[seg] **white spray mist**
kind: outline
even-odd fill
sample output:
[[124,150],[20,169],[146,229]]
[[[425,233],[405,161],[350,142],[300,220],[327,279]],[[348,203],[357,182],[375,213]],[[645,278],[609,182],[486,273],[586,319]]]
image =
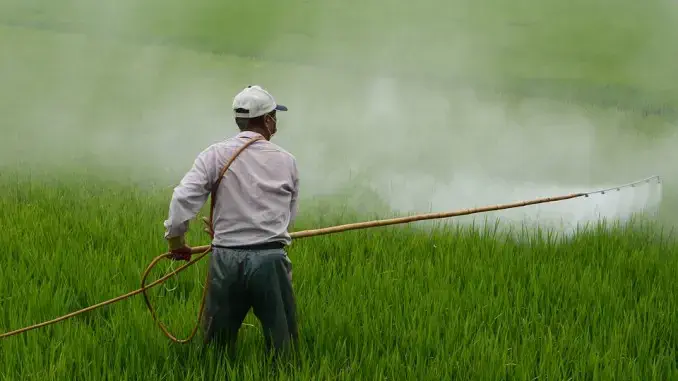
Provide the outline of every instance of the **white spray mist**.
[[[573,105],[543,98],[491,97],[472,88],[473,77],[500,82],[507,80],[489,41],[496,38],[469,27],[480,8],[459,2],[452,6],[455,18],[440,15],[436,24],[430,20],[431,10],[422,3],[409,14],[396,17],[404,23],[390,23],[376,2],[369,2],[361,34],[341,29],[342,13],[326,11],[314,19],[316,44],[308,46],[321,66],[268,62],[258,67],[246,58],[200,52],[169,45],[163,47],[125,43],[114,39],[3,27],[8,38],[2,42],[14,53],[0,57],[0,78],[12,91],[4,93],[5,130],[13,131],[2,146],[3,165],[18,159],[53,165],[76,163],[142,172],[171,184],[176,183],[199,151],[211,143],[237,133],[230,109],[232,96],[243,87],[254,82],[267,88],[291,110],[280,117],[280,134],[274,140],[296,156],[300,164],[303,197],[326,194],[352,185],[359,176],[394,212],[411,213],[452,210],[604,188],[655,174],[671,179],[676,173],[678,135],[642,139],[619,126],[634,113]],[[508,211],[496,215],[522,222],[535,219],[548,224],[591,221],[598,209],[606,216],[625,217],[647,205],[656,205],[661,189],[636,188],[611,196]],[[101,17],[100,31],[109,36],[139,27],[133,8],[119,7],[112,13],[82,2],[78,16]],[[435,77],[451,79],[473,72],[469,86],[441,85]],[[435,29],[453,21],[459,24],[452,37],[442,38]],[[272,52],[295,33],[283,31],[270,42]],[[520,47],[522,37],[501,36],[504,45]],[[657,53],[650,48],[641,54]]]

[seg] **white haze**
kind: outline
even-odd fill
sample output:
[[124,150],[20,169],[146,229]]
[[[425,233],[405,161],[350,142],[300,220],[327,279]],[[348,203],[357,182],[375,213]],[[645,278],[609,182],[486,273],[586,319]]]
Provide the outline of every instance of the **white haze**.
[[[621,127],[623,119],[633,116],[622,111],[588,108],[546,99],[513,99],[484,97],[469,87],[445,88],[392,72],[392,62],[419,54],[422,62],[437,61],[427,67],[446,67],[450,70],[439,75],[450,77],[469,69],[489,78],[501,78],[501,72],[493,72],[493,51],[474,46],[474,36],[459,34],[449,41],[430,42],[429,50],[415,46],[417,34],[426,27],[420,24],[392,26],[401,40],[387,44],[379,40],[385,33],[365,38],[373,42],[372,50],[357,57],[346,44],[336,49],[325,46],[317,58],[339,67],[342,59],[356,66],[365,61],[365,73],[358,75],[336,69],[273,63],[250,70],[235,70],[249,60],[192,51],[176,47],[133,46],[92,37],[8,28],[2,30],[21,41],[2,40],[7,54],[0,55],[0,69],[4,137],[0,161],[4,166],[21,161],[58,166],[62,163],[108,167],[120,171],[149,171],[148,176],[174,185],[201,149],[236,132],[229,109],[232,97],[246,84],[257,83],[269,89],[291,111],[280,116],[280,134],[274,140],[297,157],[302,175],[302,191],[305,198],[332,193],[359,181],[373,189],[396,214],[455,210],[607,188],[656,174],[669,181],[678,173],[678,134],[664,135],[653,139],[640,137]],[[661,200],[661,184],[652,183],[606,195],[508,211],[495,214],[520,222],[537,220],[550,226],[563,222],[568,229],[576,222],[590,222],[599,217],[624,219],[646,207],[656,208]],[[76,9],[89,18],[101,15],[100,30],[122,32],[137,22],[119,8],[114,12],[85,12],[85,5]],[[325,28],[317,21],[317,35],[338,41],[338,29]],[[270,43],[271,51],[293,36],[289,33]],[[398,50],[408,44],[412,50],[406,55]],[[662,128],[676,128],[667,122]]]

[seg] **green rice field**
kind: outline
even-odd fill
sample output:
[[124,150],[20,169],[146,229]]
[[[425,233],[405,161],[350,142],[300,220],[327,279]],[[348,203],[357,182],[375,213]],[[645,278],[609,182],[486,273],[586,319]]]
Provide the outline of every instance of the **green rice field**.
[[[280,116],[274,141],[297,157],[301,178],[301,212],[293,231],[434,211],[439,212],[601,189],[654,175],[661,176],[661,201],[643,185],[585,199],[491,214],[488,218],[525,216],[589,222],[575,232],[524,229],[512,234],[494,224],[469,224],[471,217],[384,227],[297,239],[290,248],[300,328],[299,356],[274,363],[266,357],[260,325],[251,313],[241,329],[235,359],[201,345],[201,334],[188,344],[175,344],[162,334],[139,295],[47,327],[0,339],[0,380],[678,380],[678,242],[673,234],[678,208],[678,91],[674,57],[678,57],[678,3],[662,0],[647,1],[425,0],[413,3],[301,1],[168,1],[0,0],[0,334],[43,322],[137,289],[148,263],[167,250],[162,231],[172,191],[201,149],[237,133],[230,109],[233,95],[250,83],[263,86],[291,110]],[[207,267],[207,258],[149,292],[160,319],[178,338],[186,338],[195,324]],[[614,216],[633,217],[628,224],[586,218],[596,207]],[[206,245],[209,239],[196,219],[187,238],[190,245]],[[162,260],[150,276],[155,280],[180,265]],[[641,213],[650,203],[658,214]]]

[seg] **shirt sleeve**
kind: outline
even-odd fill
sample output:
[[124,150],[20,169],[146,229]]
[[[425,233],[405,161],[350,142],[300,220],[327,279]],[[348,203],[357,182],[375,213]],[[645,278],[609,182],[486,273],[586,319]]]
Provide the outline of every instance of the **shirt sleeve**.
[[293,159],[292,164],[292,174],[293,188],[290,206],[290,222],[288,226],[288,231],[295,221],[298,214],[299,185],[299,176],[297,167],[296,160]]
[[205,203],[211,191],[214,181],[213,167],[216,160],[212,157],[217,153],[212,149],[208,149],[200,153],[195,160],[192,167],[184,176],[179,185],[174,188],[173,194],[170,202],[168,219],[164,221],[165,233],[164,237],[168,240],[175,238],[180,237],[183,243],[183,236],[188,230],[189,221],[194,218]]

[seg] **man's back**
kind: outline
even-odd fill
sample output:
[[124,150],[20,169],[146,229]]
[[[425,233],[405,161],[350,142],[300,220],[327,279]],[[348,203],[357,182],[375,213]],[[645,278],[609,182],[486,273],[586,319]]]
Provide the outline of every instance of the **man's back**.
[[[238,330],[251,307],[261,323],[268,348],[280,349],[297,341],[296,304],[292,284],[292,265],[284,248],[291,240],[288,231],[296,216],[299,180],[294,156],[269,141],[277,131],[277,111],[287,111],[287,107],[278,104],[270,94],[259,86],[249,86],[234,97],[233,108],[235,121],[241,132],[231,139],[211,145],[200,153],[173,193],[168,216],[164,223],[165,233],[173,260],[189,260],[192,249],[184,242],[189,223],[204,205],[217,182],[216,197],[212,226],[214,235],[203,321],[206,344],[214,339],[225,340],[232,350],[235,346]],[[218,176],[243,145],[258,137],[265,138],[248,145],[232,162],[220,182]]]
[[[288,245],[291,241],[288,230],[296,215],[298,192],[298,175],[295,158],[286,151],[269,141],[261,140],[250,145],[233,161],[222,179],[217,192],[213,221],[214,237],[213,245],[229,247],[274,242],[280,242]],[[258,134],[245,131],[223,142],[217,143],[208,148],[204,157],[206,167],[211,169],[210,177],[216,181],[220,172],[237,150],[251,138],[255,138]]]

